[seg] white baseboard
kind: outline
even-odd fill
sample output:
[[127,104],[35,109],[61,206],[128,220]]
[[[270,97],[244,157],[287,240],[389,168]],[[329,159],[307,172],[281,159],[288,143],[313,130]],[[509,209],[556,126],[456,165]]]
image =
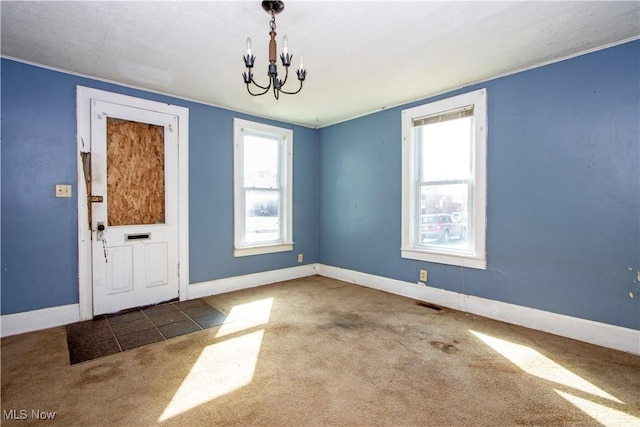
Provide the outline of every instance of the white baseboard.
[[7,315],[0,316],[0,332],[2,337],[40,330],[72,323],[78,322],[80,318],[79,309],[79,304],[72,304],[70,305],[60,306]]
[[187,299],[192,299],[210,296],[265,285],[282,281],[290,280],[315,275],[317,274],[317,264],[310,264],[300,266],[251,274],[220,279],[192,284],[189,285]]
[[[310,276],[317,274],[315,263],[301,266],[221,279],[188,285],[187,299],[192,299],[254,287],[287,280]],[[0,333],[2,337],[20,334],[78,322],[80,320],[79,303],[70,305],[60,306],[0,316]]]
[[[188,299],[200,298],[309,276],[316,274],[407,297],[525,327],[618,350],[640,355],[640,331],[622,327],[487,299],[431,287],[421,284],[402,281],[321,264],[309,264],[300,266],[239,276],[192,284],[188,288]],[[0,335],[4,337],[73,323],[80,320],[79,303],[25,312],[0,316]]]
[[406,282],[351,270],[334,267],[321,264],[317,264],[317,270],[320,275],[407,297],[509,323],[617,350],[640,355],[640,331],[632,329],[516,305],[435,288],[416,283]]

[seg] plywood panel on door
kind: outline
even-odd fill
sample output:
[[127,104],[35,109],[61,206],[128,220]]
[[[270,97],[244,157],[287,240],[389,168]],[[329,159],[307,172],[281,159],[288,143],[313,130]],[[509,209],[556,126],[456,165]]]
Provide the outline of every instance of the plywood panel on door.
[[165,205],[164,128],[161,126],[112,118],[107,118],[107,163],[108,225],[112,226],[146,224],[165,224]]

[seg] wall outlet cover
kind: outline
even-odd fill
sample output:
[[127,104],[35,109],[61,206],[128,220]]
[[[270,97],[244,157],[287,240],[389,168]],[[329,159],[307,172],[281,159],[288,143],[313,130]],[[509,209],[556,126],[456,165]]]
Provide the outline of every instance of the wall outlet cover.
[[72,197],[72,187],[71,185],[61,184],[57,184],[55,187],[55,197],[69,198]]
[[419,280],[423,282],[426,282],[427,280],[427,270],[420,270]]

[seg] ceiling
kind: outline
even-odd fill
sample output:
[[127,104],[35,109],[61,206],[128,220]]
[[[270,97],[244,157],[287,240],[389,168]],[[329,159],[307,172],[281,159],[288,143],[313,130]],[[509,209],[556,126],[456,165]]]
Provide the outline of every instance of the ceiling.
[[[278,101],[270,94],[259,97],[250,97],[242,80],[246,37],[251,36],[256,60],[254,71],[258,83],[266,84],[269,18],[258,1],[150,1],[15,2],[2,0],[1,4],[1,52],[3,56],[219,106],[260,116],[313,127],[320,127],[487,79],[636,38],[640,35],[640,2],[602,1],[569,2],[489,1],[456,2],[448,1],[285,1],[285,10],[276,17],[279,44],[283,34],[288,36],[290,53],[294,55],[292,67],[297,67],[299,55],[303,54],[308,74],[302,92],[293,96],[282,95]],[[297,89],[295,74],[289,85]]]

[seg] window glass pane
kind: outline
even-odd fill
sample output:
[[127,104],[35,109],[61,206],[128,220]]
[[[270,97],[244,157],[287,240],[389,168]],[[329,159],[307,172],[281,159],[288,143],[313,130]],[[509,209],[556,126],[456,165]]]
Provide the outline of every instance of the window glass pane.
[[472,225],[470,221],[470,211],[469,200],[473,200],[469,196],[470,184],[449,184],[447,185],[423,185],[420,189],[420,214],[418,243],[424,246],[436,245],[441,248],[450,249],[456,251],[466,251],[471,247],[467,238],[469,229]]
[[247,134],[244,136],[243,167],[244,177],[244,186],[256,188],[279,188],[278,181],[279,151],[280,141],[277,139]]
[[279,215],[280,197],[279,191],[257,190],[247,190],[245,193],[245,205],[246,209],[245,224],[245,243],[251,243],[276,241],[280,239]]
[[471,175],[471,160],[473,137],[473,116],[459,119],[430,124],[414,128],[415,136],[420,143],[420,165],[422,181],[438,181],[468,179]]

